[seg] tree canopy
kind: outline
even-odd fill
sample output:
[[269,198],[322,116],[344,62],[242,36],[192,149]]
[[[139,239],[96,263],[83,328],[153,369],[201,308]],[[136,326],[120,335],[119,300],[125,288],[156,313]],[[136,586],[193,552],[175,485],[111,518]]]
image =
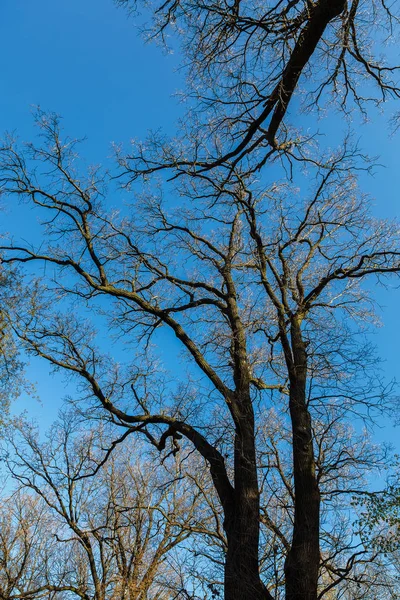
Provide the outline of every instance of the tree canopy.
[[[68,402],[84,424],[98,423],[98,455],[65,438],[68,427],[55,435],[56,445],[41,446],[26,425],[17,425],[25,450],[11,440],[15,459],[8,460],[13,478],[35,493],[63,519],[90,565],[83,584],[67,590],[85,598],[102,598],[114,584],[114,579],[101,587],[97,556],[108,556],[115,534],[123,548],[109,555],[118,570],[122,554],[133,559],[141,544],[123,523],[124,540],[108,527],[126,510],[108,499],[119,449],[139,438],[161,460],[153,475],[161,520],[155,538],[166,532],[165,545],[185,556],[187,535],[203,536],[193,552],[201,567],[176,597],[189,598],[196,579],[205,598],[224,594],[225,600],[304,600],[396,597],[392,565],[356,522],[352,497],[363,497],[370,470],[384,466],[390,451],[374,446],[357,422],[369,426],[382,415],[392,415],[397,406],[394,386],[382,379],[368,331],[375,323],[375,287],[397,280],[400,272],[399,223],[373,217],[369,197],[360,189],[358,174],[371,164],[348,135],[334,150],[313,145],[316,132],[303,129],[299,111],[307,107],[315,123],[320,105],[336,106],[347,115],[398,94],[396,65],[374,57],[388,31],[394,37],[398,23],[396,8],[382,2],[302,1],[272,3],[170,2],[145,8],[152,14],[151,34],[167,42],[172,29],[187,63],[189,112],[173,141],[156,134],[127,151],[119,148],[114,171],[84,165],[79,156],[79,141],[64,135],[57,115],[37,110],[38,140],[23,144],[8,135],[0,148],[0,187],[5,199],[34,211],[42,230],[38,242],[3,238],[0,248],[4,273],[11,277],[16,266],[23,272],[18,294],[5,294],[7,341],[11,334],[27,355],[39,357],[67,377],[72,389]],[[90,477],[104,485],[98,523],[78,502],[86,493],[77,482]],[[136,581],[149,566],[141,564],[133,579],[124,579],[122,596],[140,600],[164,593],[150,576],[145,594]],[[189,459],[195,457],[168,486],[159,472]],[[128,462],[121,453],[121,489],[136,483]],[[157,565],[152,573],[163,580],[164,551],[155,550]],[[140,507],[139,521],[152,520],[153,509]],[[184,495],[179,524],[170,514]],[[62,592],[51,588],[47,579],[37,593]],[[90,533],[78,521],[76,510],[90,526]],[[116,2],[133,10],[141,8],[128,2]],[[100,437],[105,422],[108,439]],[[121,193],[130,199],[122,205]],[[97,527],[109,533],[98,536]]]

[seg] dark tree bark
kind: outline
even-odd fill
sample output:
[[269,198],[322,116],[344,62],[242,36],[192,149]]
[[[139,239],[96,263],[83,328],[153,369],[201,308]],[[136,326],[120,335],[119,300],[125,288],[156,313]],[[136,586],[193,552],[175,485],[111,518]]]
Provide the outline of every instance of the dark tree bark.
[[240,403],[242,414],[238,421],[235,439],[234,458],[234,466],[235,486],[233,497],[232,510],[226,513],[224,526],[227,535],[228,547],[225,568],[225,600],[273,600],[260,578],[259,569],[259,539],[260,517],[259,492],[255,446],[254,415],[249,392]]
[[307,363],[306,345],[301,335],[301,320],[296,317],[292,319],[291,330],[292,361],[288,369],[290,381],[289,398],[289,406],[292,424],[293,448],[293,471],[295,498],[294,522],[292,543],[285,564],[286,590],[286,600],[316,600],[320,557],[319,545],[320,519],[320,494],[316,477],[311,422],[311,417],[307,407],[306,395]]

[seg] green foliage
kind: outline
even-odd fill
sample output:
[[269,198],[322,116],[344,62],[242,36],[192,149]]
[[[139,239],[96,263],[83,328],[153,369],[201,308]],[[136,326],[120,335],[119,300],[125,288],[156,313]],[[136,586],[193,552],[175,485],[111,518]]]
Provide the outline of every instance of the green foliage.
[[[385,555],[400,550],[400,485],[398,481],[398,476],[393,475],[389,481],[385,490],[378,492],[369,494],[362,500],[358,500],[356,504],[361,505],[363,509],[360,516],[359,523],[362,537],[365,544],[371,545],[377,550],[384,553]],[[399,466],[398,464],[396,470],[398,475]]]
[[6,277],[0,270],[0,427],[3,425],[5,416],[7,415],[11,400],[19,395],[23,381],[22,374],[23,364],[19,356],[12,333],[12,326],[9,320],[9,310],[10,303],[13,303],[13,290],[16,280],[13,273]]

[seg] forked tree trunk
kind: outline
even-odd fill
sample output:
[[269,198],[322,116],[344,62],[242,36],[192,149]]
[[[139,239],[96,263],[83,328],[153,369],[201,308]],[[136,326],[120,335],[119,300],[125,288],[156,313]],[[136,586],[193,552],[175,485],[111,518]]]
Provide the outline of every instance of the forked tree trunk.
[[292,424],[293,448],[293,466],[295,497],[295,511],[292,544],[285,563],[286,595],[286,600],[317,600],[317,590],[320,555],[319,546],[320,520],[320,494],[316,477],[311,422],[306,399],[307,356],[299,325],[292,326],[291,336],[294,364],[290,379],[290,390],[289,405]]

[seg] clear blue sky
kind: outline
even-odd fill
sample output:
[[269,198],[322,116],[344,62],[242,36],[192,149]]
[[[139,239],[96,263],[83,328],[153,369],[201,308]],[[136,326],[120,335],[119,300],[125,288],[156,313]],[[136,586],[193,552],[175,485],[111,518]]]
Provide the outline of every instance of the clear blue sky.
[[[0,132],[14,131],[23,139],[30,139],[35,133],[32,124],[32,109],[37,105],[62,115],[66,131],[73,137],[86,137],[85,154],[92,163],[102,162],[112,154],[111,142],[128,142],[133,137],[143,138],[149,129],[161,126],[172,133],[180,110],[179,103],[171,97],[182,85],[182,79],[176,71],[178,64],[176,56],[167,55],[154,45],[144,44],[125,12],[116,9],[111,0],[34,0],[5,0],[0,3]],[[17,402],[17,409],[24,406],[46,426],[55,418],[60,404],[59,399],[68,392],[60,377],[49,377],[47,365],[39,360],[34,360],[28,373],[36,382],[41,405],[31,401]],[[33,229],[32,216],[27,211],[17,223],[21,235]],[[16,224],[11,216],[1,212],[0,218],[8,220],[4,228],[15,231]]]
[[[3,0],[0,4],[0,132],[16,130],[24,140],[33,136],[31,112],[33,106],[39,105],[45,110],[55,111],[63,116],[66,130],[73,136],[87,136],[86,154],[94,164],[104,161],[111,153],[110,142],[128,142],[131,137],[143,138],[148,130],[161,127],[170,134],[182,109],[173,94],[183,86],[182,75],[177,71],[179,56],[167,54],[154,44],[144,44],[125,12],[116,9],[111,0]],[[381,216],[399,216],[400,169],[398,165],[400,153],[400,135],[390,136],[386,118],[374,111],[371,123],[358,129],[361,145],[372,155],[379,155],[384,168],[377,169],[374,177],[363,177],[362,185],[375,199],[375,213]],[[384,325],[377,333],[376,338],[380,356],[384,359],[386,376],[400,378],[398,343],[400,337],[400,290],[378,291]],[[47,424],[55,415],[59,405],[58,398],[66,392],[57,379],[48,379],[47,368],[35,362],[32,366],[44,406],[28,408]],[[320,126],[332,134],[337,124],[337,116],[331,115]],[[387,436],[394,441],[396,436],[389,427],[378,434],[381,439]],[[22,216],[21,231],[30,227],[29,214]],[[386,110],[393,111],[396,107],[389,105]]]

